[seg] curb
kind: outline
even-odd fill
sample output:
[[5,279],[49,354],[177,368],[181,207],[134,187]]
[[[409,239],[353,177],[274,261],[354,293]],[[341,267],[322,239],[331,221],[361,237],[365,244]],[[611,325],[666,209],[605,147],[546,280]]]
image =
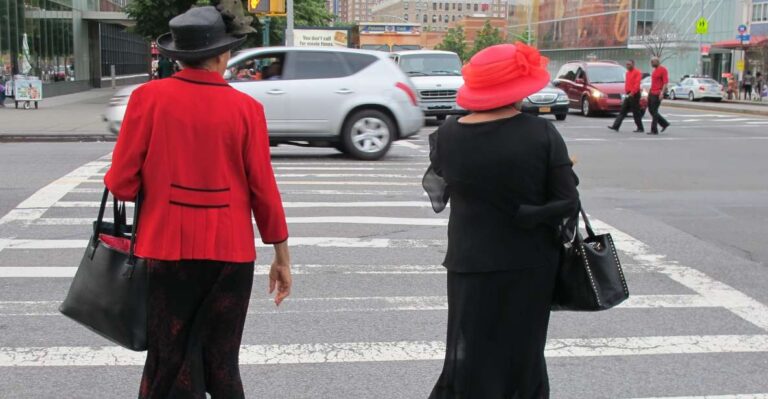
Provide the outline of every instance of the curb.
[[764,116],[768,116],[768,105],[765,110],[737,108],[726,108],[693,103],[689,102],[682,102],[666,100],[661,105],[665,107],[690,109],[697,110],[712,111],[729,113],[753,115]]
[[4,143],[43,142],[114,142],[117,140],[117,136],[109,134],[4,134],[0,133],[0,143]]

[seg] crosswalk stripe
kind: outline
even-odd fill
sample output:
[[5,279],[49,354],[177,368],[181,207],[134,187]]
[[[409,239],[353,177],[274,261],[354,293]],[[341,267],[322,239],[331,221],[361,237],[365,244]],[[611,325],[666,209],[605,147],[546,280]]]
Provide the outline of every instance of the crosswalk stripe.
[[[431,203],[426,201],[363,201],[341,202],[289,202],[283,202],[283,208],[432,208]],[[52,206],[62,208],[99,208],[101,203],[97,201],[60,201]],[[112,206],[112,202],[108,202],[108,207]],[[130,202],[127,206],[131,207],[134,205]]]
[[[699,335],[695,336],[663,336],[608,338],[548,339],[545,355],[551,358],[564,357],[589,357],[727,353],[768,353],[768,335]],[[390,342],[309,343],[305,344],[242,345],[239,356],[241,365],[316,364],[333,363],[407,361],[426,360],[443,360],[446,345],[441,341],[400,341]],[[146,354],[114,346],[101,347],[0,347],[0,367],[67,367],[90,366],[139,366],[144,364]]]
[[[307,246],[341,248],[421,248],[440,247],[445,245],[446,240],[411,239],[365,238],[333,237],[291,237],[288,244],[293,247]],[[59,239],[6,239],[0,241],[0,252],[4,249],[85,249],[88,239],[73,240]],[[257,240],[255,244],[259,247],[271,247],[271,245],[264,244]]]
[[637,399],[768,399],[768,393],[763,393],[761,394],[743,394],[721,395],[692,396],[665,397],[636,398]]
[[726,284],[712,278],[700,271],[666,259],[666,255],[654,254],[646,244],[627,234],[599,220],[592,220],[592,225],[594,229],[610,232],[617,248],[622,252],[630,256],[635,262],[653,269],[697,293],[707,299],[712,303],[724,307],[743,319],[768,332],[768,307],[760,302]]
[[[421,311],[448,310],[447,300],[446,296],[393,296],[391,297],[353,297],[291,298],[279,309],[275,308],[272,300],[252,300],[248,310],[249,314],[302,314],[313,313],[378,312]],[[715,306],[698,295],[640,295],[632,297],[617,308],[626,309],[687,308],[709,308]],[[0,317],[21,317],[59,316],[58,307],[61,301],[0,301]]]
[[[364,216],[321,216],[317,217],[287,217],[286,220],[289,225],[304,224],[354,224],[377,225],[427,226],[447,226],[449,220],[438,218],[410,218],[388,217]],[[55,226],[59,225],[64,226],[87,225],[93,224],[94,218],[44,218],[34,221],[33,224],[43,226]],[[127,222],[132,223],[131,218]]]
[[[414,193],[414,191],[402,190],[361,190],[357,189],[341,190],[301,190],[297,189],[293,190],[288,190],[284,189],[280,191],[283,196],[288,195],[327,195],[332,196],[336,195],[353,196],[379,196],[402,195],[427,195],[424,193]],[[103,193],[104,188],[77,188],[70,191],[70,193],[85,194],[98,194]],[[58,203],[67,202],[74,202],[72,201],[61,201]]]

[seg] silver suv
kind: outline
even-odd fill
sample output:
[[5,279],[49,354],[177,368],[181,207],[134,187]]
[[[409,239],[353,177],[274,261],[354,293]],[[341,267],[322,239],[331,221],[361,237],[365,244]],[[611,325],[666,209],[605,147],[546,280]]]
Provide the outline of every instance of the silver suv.
[[[409,78],[387,58],[387,53],[337,48],[331,49],[317,48],[270,47],[239,51],[234,55],[224,76],[234,88],[252,96],[264,105],[271,145],[290,144],[324,147],[334,147],[358,159],[373,160],[383,157],[388,151],[393,141],[403,139],[418,133],[424,123],[424,117],[414,88]],[[106,116],[118,113],[108,110]],[[118,100],[112,106],[119,107]]]

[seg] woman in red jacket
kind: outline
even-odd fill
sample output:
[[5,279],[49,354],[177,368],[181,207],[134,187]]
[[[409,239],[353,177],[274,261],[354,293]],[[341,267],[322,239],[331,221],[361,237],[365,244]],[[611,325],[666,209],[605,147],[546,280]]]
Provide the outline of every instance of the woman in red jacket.
[[270,160],[269,142],[263,108],[258,102],[230,87],[222,77],[232,49],[241,44],[249,27],[231,18],[229,26],[213,6],[192,9],[170,21],[171,32],[157,39],[158,47],[163,54],[182,63],[184,69],[169,79],[150,81],[132,93],[105,183],[117,199],[132,200],[141,192],[143,200],[136,246],[136,254],[149,260],[148,352],[139,398],[203,398],[207,391],[214,398],[244,398],[238,365],[238,356],[253,280],[255,254],[252,212],[263,242],[275,246],[275,257],[269,276],[270,293],[277,289],[275,300],[277,305],[290,294],[291,278],[285,216]]

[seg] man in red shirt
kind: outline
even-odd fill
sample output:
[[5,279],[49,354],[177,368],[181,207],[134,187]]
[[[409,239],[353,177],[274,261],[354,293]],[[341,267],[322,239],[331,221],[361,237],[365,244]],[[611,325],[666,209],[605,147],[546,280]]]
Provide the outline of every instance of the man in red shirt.
[[661,104],[664,93],[666,93],[669,81],[668,72],[666,68],[662,66],[658,57],[651,58],[651,64],[654,70],[651,76],[651,86],[648,99],[648,107],[652,117],[651,131],[648,134],[658,135],[658,125],[662,126],[662,133],[671,125],[659,112],[659,108]]
[[641,86],[642,74],[640,70],[636,68],[634,60],[628,60],[626,64],[627,71],[625,81],[625,90],[626,96],[623,100],[621,110],[613,124],[607,128],[618,132],[624,119],[631,109],[636,126],[635,134],[644,132],[644,128],[642,122],[642,117],[640,105],[641,93]]

